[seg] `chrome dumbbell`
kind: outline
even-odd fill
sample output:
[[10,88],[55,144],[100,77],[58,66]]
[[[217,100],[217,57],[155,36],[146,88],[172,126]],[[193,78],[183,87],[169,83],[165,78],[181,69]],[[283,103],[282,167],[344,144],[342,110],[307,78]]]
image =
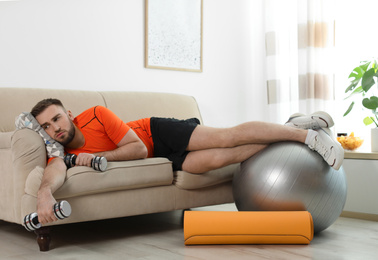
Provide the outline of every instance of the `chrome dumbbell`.
[[[105,157],[95,156],[91,161],[91,167],[96,170],[101,171],[105,171],[107,167],[107,161]],[[64,156],[64,161],[68,169],[69,168],[74,167],[76,163],[76,158],[78,157],[74,154],[68,154]]]
[[[53,212],[56,218],[61,219],[63,219],[69,217],[71,213],[71,208],[70,204],[66,201],[61,201],[53,205]],[[28,214],[24,218],[24,224],[25,228],[29,231],[32,231],[40,228],[41,224],[38,219],[38,214],[36,212]]]

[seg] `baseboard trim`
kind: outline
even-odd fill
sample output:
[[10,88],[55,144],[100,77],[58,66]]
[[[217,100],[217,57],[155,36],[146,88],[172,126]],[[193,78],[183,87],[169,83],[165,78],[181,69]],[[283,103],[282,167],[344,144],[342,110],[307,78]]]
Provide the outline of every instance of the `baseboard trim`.
[[365,213],[357,212],[347,211],[343,211],[340,216],[341,217],[352,218],[365,220],[374,221],[378,222],[378,215],[376,214]]

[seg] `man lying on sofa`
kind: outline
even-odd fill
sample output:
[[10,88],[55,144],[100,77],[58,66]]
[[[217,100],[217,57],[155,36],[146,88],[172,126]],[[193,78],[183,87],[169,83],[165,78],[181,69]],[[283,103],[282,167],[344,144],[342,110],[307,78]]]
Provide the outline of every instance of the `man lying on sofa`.
[[[333,126],[333,119],[326,112],[318,112],[308,116],[297,114],[293,115],[285,125],[261,122],[248,122],[229,128],[215,128],[199,125],[199,119],[180,120],[156,117],[141,119],[133,122],[125,123],[107,108],[100,106],[93,107],[74,117],[71,111],[65,109],[61,101],[54,99],[46,99],[41,101],[32,109],[31,113],[37,120],[40,125],[50,137],[64,146],[65,152],[76,154],[76,165],[91,166],[91,160],[96,156],[103,156],[109,161],[133,160],[151,157],[165,157],[172,161],[173,171],[182,170],[193,173],[201,173],[232,164],[242,162],[274,142],[287,141],[292,141],[304,143],[321,155],[328,164],[337,169],[341,166],[344,156],[344,152],[340,144],[333,140],[322,128],[328,128]],[[62,185],[65,179],[67,168],[61,157],[51,157],[45,169],[37,200],[37,211],[39,221],[44,224],[57,220],[51,210],[56,202],[52,194]]]

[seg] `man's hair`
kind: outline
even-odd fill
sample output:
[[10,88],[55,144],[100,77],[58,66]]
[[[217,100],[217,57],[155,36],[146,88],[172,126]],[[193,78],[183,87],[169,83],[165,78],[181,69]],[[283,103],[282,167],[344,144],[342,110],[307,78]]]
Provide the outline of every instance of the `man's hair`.
[[46,99],[42,100],[39,102],[32,108],[31,113],[34,117],[36,117],[40,114],[47,108],[52,105],[56,105],[61,107],[66,111],[61,101],[57,99],[51,98]]

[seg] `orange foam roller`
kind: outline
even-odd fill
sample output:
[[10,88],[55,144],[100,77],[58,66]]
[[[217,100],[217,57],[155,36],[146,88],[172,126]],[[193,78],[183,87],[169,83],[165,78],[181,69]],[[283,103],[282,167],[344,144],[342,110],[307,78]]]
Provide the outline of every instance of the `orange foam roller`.
[[262,212],[248,212],[244,211],[240,212],[201,211],[200,211],[186,211],[184,215],[184,233],[185,245],[225,244],[309,244],[313,238],[314,230],[312,216],[308,211]]

